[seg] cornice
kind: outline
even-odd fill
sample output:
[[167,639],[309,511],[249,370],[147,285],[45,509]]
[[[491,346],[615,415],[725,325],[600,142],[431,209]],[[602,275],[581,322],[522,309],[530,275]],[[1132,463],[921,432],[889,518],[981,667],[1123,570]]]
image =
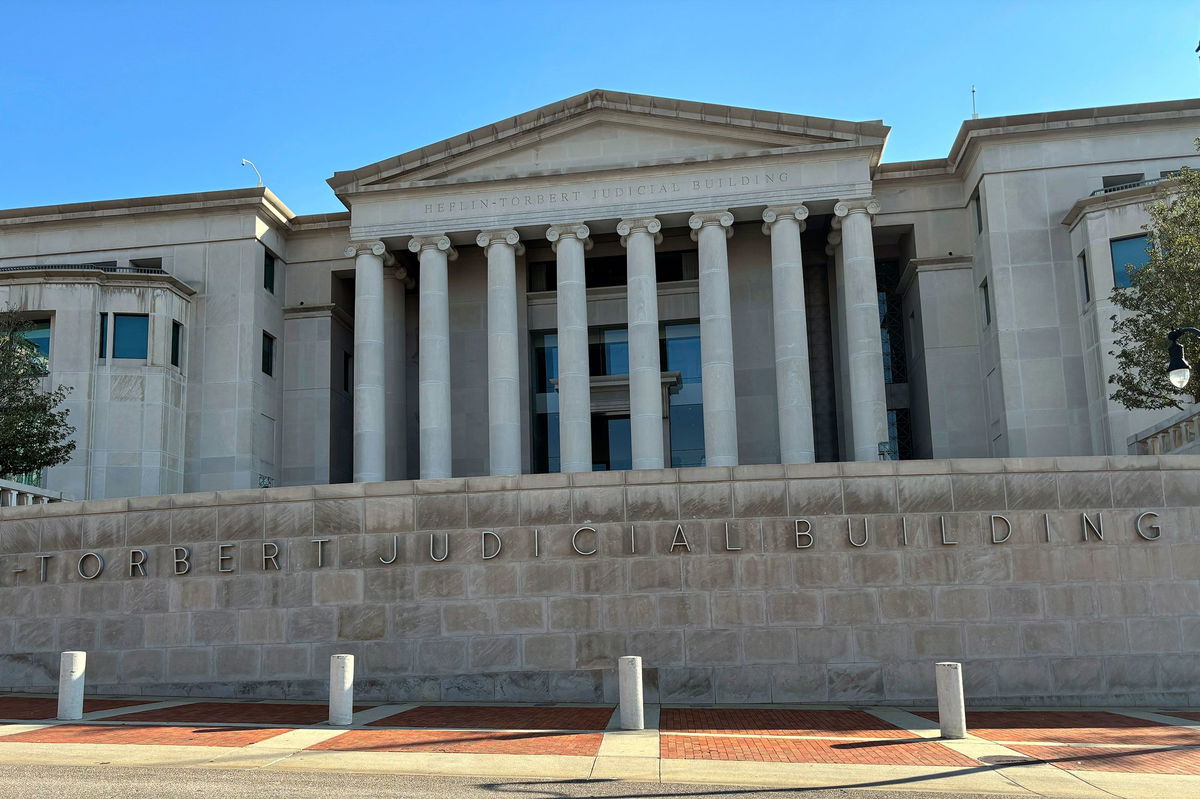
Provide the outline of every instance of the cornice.
[[165,285],[184,298],[190,298],[196,294],[198,290],[178,278],[168,273],[109,272],[99,269],[79,269],[63,270],[35,268],[0,272],[0,285],[9,285],[25,283],[37,283],[55,285],[90,284],[129,288],[146,288],[148,284]]
[[207,213],[232,210],[255,210],[268,222],[287,228],[296,216],[270,190],[264,187],[110,200],[0,210],[0,225],[5,227],[108,218],[129,217],[158,214]]

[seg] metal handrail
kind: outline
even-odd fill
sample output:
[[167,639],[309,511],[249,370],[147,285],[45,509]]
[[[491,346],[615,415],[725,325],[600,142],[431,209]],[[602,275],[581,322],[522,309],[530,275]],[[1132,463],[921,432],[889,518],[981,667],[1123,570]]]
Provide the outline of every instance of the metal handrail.
[[84,264],[41,264],[6,266],[0,267],[0,272],[37,271],[49,270],[62,271],[99,271],[107,273],[160,274],[165,274],[165,270],[159,267],[118,266],[114,264],[98,264],[86,263]]
[[1099,196],[1127,189],[1150,185],[1154,185],[1169,179],[1171,176],[1154,178],[1098,189],[1092,192],[1089,196]]

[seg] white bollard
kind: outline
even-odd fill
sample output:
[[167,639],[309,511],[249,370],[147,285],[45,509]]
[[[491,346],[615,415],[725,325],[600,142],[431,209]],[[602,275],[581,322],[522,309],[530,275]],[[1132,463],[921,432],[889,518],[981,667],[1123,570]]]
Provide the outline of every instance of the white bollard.
[[333,726],[350,726],[353,718],[353,700],[354,656],[347,654],[331,655],[330,662],[329,711],[329,724]]
[[644,712],[642,666],[642,658],[635,656],[619,657],[618,672],[620,707],[620,725],[623,730],[644,730]]
[[965,706],[961,664],[954,662],[935,663],[935,669],[939,723],[942,737],[948,739],[961,739],[966,737]]
[[57,719],[62,720],[78,720],[82,718],[85,687],[86,651],[66,651],[61,653]]

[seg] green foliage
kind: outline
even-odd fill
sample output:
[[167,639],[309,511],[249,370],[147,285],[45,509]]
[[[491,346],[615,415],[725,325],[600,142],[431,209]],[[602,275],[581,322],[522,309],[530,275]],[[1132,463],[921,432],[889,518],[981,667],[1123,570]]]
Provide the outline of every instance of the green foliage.
[[[1182,408],[1181,401],[1200,402],[1200,368],[1193,368],[1191,380],[1183,389],[1176,390],[1167,377],[1167,332],[1183,327],[1200,326],[1200,172],[1185,167],[1179,176],[1163,184],[1164,196],[1147,207],[1152,222],[1147,226],[1149,262],[1131,275],[1131,287],[1114,289],[1111,299],[1126,312],[1113,317],[1115,355],[1118,371],[1109,377],[1109,383],[1117,387],[1110,397],[1128,409]],[[1200,366],[1200,341],[1184,338],[1190,363]],[[1200,150],[1200,138],[1195,143]]]
[[70,390],[62,385],[49,392],[42,388],[47,366],[35,346],[24,336],[32,326],[13,310],[0,310],[0,476],[19,475],[66,462],[77,445],[70,438],[76,429],[67,423],[68,410],[58,408]]

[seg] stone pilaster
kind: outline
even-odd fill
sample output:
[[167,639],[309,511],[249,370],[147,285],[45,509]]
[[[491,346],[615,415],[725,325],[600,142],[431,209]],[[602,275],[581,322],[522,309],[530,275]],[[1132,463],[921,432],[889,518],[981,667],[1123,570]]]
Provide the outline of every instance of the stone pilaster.
[[726,241],[732,234],[733,215],[727,209],[694,214],[689,220],[692,238],[698,243],[702,386],[705,452],[705,463],[710,466],[732,466],[738,463],[737,417],[728,256]]
[[355,258],[354,383],[353,406],[353,473],[355,482],[376,482],[386,479],[386,445],[387,437],[385,385],[386,381],[384,291],[383,269],[385,265],[395,262],[382,241],[350,242],[343,255]]
[[564,473],[590,471],[592,467],[590,396],[590,372],[588,346],[587,307],[584,255],[590,231],[585,224],[576,223],[550,226],[545,235],[553,245],[557,256],[557,316],[560,471]]
[[655,247],[661,240],[661,222],[653,217],[622,219],[616,228],[627,251],[627,308],[630,396],[630,420],[632,444],[632,465],[634,469],[658,469],[664,467],[664,438]]
[[489,465],[491,475],[517,475],[521,470],[522,434],[519,371],[519,335],[516,275],[516,257],[523,249],[519,241],[519,234],[513,229],[481,231],[476,238],[476,243],[485,250],[487,261],[487,316]]
[[419,287],[419,394],[420,478],[439,478],[452,476],[452,456],[448,286],[448,261],[458,256],[446,235],[413,236],[408,245],[410,251],[418,254],[420,266]]

